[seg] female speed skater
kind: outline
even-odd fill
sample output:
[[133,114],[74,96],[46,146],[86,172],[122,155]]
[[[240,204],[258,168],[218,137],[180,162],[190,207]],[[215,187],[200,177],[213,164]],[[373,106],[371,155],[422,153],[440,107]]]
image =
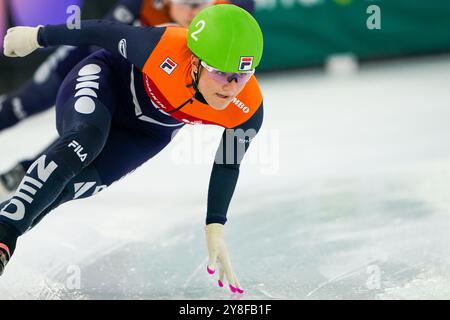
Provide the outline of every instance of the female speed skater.
[[[72,47],[62,46],[46,59],[37,70],[31,79],[22,86],[10,94],[0,96],[0,132],[11,127],[32,116],[47,110],[55,105],[57,93],[60,86],[65,77],[74,66],[98,48],[86,46],[82,47]],[[253,14],[254,9],[254,0],[128,0],[119,0],[116,4],[103,19],[119,22],[130,25],[154,26],[172,23],[180,25],[187,28],[194,17],[200,10],[211,5],[229,3],[238,5]],[[37,154],[34,158],[22,160],[4,173],[0,173],[0,202],[8,199],[17,188],[27,169],[41,154]]]
[[[224,226],[227,220],[227,211],[237,183],[242,159],[259,130],[263,120],[263,103],[262,94],[254,73],[261,60],[263,48],[263,35],[258,23],[247,11],[235,5],[225,4],[204,8],[195,18],[188,29],[173,26],[163,27],[135,27],[102,20],[82,21],[80,30],[68,30],[65,25],[38,27],[17,27],[9,30],[4,40],[4,54],[9,57],[23,57],[42,47],[58,45],[95,45],[105,48],[90,55],[69,72],[59,91],[56,103],[56,125],[60,137],[31,165],[12,198],[0,205],[0,269],[4,269],[14,252],[17,239],[39,222],[49,212],[63,203],[74,199],[92,196],[135,169],[165,148],[180,129],[187,124],[211,124],[221,126],[224,130],[212,168],[208,189],[205,234],[209,258],[206,270],[212,275],[218,266],[218,284],[222,287],[225,277],[232,292],[244,292],[233,270],[224,239]],[[91,188],[80,193],[74,186],[87,181],[95,181]]]

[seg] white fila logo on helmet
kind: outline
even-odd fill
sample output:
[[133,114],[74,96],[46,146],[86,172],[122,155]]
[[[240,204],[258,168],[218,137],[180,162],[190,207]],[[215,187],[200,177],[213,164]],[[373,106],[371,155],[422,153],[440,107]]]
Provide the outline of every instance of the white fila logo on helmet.
[[242,102],[238,99],[236,98],[234,98],[232,102],[245,113],[249,113],[250,109],[249,107],[248,107]]
[[160,68],[166,72],[166,73],[170,75],[176,68],[177,67],[177,63],[176,63],[170,58],[168,56],[160,66]]
[[101,71],[101,67],[96,64],[88,64],[79,70],[78,75],[76,89],[77,91],[73,97],[79,97],[75,103],[74,107],[76,111],[82,114],[92,114],[95,110],[95,103],[92,97],[96,98],[98,97],[96,91],[93,90],[99,90],[99,82],[96,81],[101,77],[98,75]]

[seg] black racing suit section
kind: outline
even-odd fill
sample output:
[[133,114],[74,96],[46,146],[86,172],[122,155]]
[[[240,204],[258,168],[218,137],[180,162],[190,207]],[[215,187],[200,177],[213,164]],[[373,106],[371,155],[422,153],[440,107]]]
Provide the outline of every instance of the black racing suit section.
[[45,47],[60,45],[82,46],[91,45],[95,45],[104,48],[113,53],[119,52],[130,62],[142,70],[143,67],[154,48],[157,46],[166,28],[164,27],[138,27],[130,26],[115,22],[102,20],[87,20],[81,22],[81,29],[68,30],[66,25],[46,26],[39,30],[38,39],[39,44]]
[[216,156],[213,166],[209,185],[206,224],[215,223],[225,224],[227,220],[227,211],[237,183],[239,175],[241,162],[251,143],[261,128],[263,120],[263,105],[261,105],[255,114],[244,123],[232,129],[226,129],[223,134]]

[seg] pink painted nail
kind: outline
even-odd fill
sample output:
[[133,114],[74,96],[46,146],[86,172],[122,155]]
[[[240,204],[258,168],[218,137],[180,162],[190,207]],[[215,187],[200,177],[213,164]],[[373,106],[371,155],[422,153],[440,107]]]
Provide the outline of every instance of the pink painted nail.
[[223,284],[221,280],[218,280],[218,283],[219,287],[223,287]]
[[237,290],[234,286],[230,284],[229,286],[231,291],[233,292],[231,293],[236,293],[237,291]]
[[211,275],[215,273],[215,270],[214,269],[210,269],[208,265],[207,267],[207,272]]

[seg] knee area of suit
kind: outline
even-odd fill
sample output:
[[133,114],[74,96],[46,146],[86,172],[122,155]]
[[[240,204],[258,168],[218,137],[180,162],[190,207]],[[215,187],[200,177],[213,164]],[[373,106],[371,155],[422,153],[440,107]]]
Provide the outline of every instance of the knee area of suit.
[[65,164],[66,167],[75,173],[78,173],[97,157],[103,148],[107,138],[107,133],[105,133],[96,127],[92,125],[83,124],[72,128],[71,130],[65,132],[59,139],[56,144],[49,149],[46,153],[52,158],[58,159],[60,161]]

